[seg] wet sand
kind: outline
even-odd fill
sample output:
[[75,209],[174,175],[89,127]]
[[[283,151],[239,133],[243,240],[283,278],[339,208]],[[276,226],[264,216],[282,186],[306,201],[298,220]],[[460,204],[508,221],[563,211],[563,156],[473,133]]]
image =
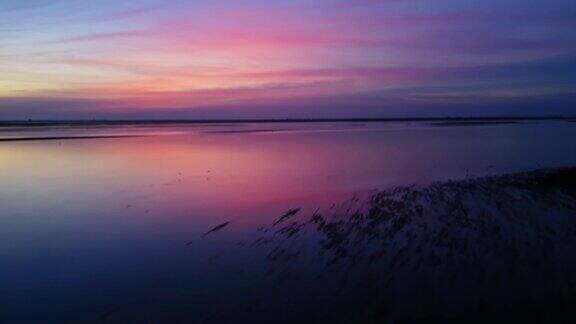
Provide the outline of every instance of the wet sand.
[[[306,293],[299,292],[291,299],[282,297],[282,304],[260,305],[257,313],[237,309],[219,314],[221,320],[236,319],[277,320],[279,312],[286,322],[308,320],[319,322],[355,323],[476,322],[509,320],[530,323],[568,320],[574,317],[572,306],[576,300],[576,168],[560,168],[458,181],[439,182],[428,186],[399,187],[377,193],[365,199],[354,198],[344,204],[310,214],[299,214],[299,209],[291,209],[272,224],[258,229],[259,237],[245,244],[248,249],[265,249],[269,276],[277,282],[277,289],[291,292],[302,290],[301,282],[307,282]],[[283,313],[284,308],[299,309],[294,313]],[[320,264],[312,270],[305,265],[315,262]],[[244,305],[251,310],[256,305]]]
[[0,142],[12,142],[33,141],[43,141],[66,140],[71,140],[94,139],[110,139],[127,138],[142,137],[145,135],[94,135],[92,136],[55,136],[33,137],[26,137],[4,138],[0,138]]
[[480,120],[476,121],[452,121],[440,122],[430,123],[430,125],[435,126],[441,126],[445,127],[454,126],[454,127],[459,126],[475,126],[498,125],[504,125],[515,124],[519,123],[519,121],[505,120],[501,121],[495,120],[497,121],[485,121]]

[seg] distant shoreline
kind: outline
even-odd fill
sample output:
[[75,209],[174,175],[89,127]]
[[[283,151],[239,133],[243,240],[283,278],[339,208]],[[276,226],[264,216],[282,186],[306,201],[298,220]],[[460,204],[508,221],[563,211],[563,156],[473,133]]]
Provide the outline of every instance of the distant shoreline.
[[534,117],[425,117],[403,118],[322,118],[300,119],[296,118],[282,119],[208,119],[186,120],[35,120],[25,121],[19,120],[7,121],[0,121],[0,127],[15,127],[58,126],[107,126],[140,125],[201,124],[231,124],[254,123],[318,123],[341,122],[431,122],[454,123],[497,123],[519,121],[553,120],[575,122],[576,116],[536,116]]

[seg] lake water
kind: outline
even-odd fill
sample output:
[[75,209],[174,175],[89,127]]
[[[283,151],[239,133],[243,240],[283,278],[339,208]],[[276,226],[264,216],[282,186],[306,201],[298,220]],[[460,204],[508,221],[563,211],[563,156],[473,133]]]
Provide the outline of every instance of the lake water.
[[[238,243],[249,240],[260,226],[268,226],[290,208],[302,208],[302,213],[344,202],[348,199],[391,187],[544,168],[576,165],[576,124],[564,121],[526,121],[514,124],[451,126],[417,122],[347,123],[280,123],[188,125],[8,128],[0,129],[0,322],[66,322],[92,322],[130,319],[137,321],[212,320],[221,309],[280,294],[266,278],[266,269],[261,265],[259,251],[234,250]],[[203,236],[208,230],[227,222],[231,223],[214,233]],[[106,138],[97,136],[127,136]]]

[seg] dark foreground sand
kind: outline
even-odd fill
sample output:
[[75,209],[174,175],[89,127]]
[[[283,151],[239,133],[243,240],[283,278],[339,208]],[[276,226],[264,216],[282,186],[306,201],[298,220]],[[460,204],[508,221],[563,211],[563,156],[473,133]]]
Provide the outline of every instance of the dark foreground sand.
[[[576,168],[565,168],[458,181],[437,183],[423,187],[401,187],[376,193],[365,202],[354,198],[347,206],[307,215],[296,209],[290,210],[272,225],[259,229],[259,237],[245,247],[266,249],[269,275],[277,279],[279,287],[278,294],[296,291],[306,285],[305,294],[297,293],[284,299],[281,305],[247,305],[219,315],[215,320],[272,320],[352,323],[475,322],[574,322],[576,318]],[[306,264],[321,264],[315,267]]]
[[[147,307],[134,300],[134,307],[119,306],[101,316],[101,322],[136,322],[145,313],[149,322],[209,323],[574,323],[576,315],[576,168],[563,168],[456,181],[434,183],[428,186],[399,187],[379,192],[364,198],[353,198],[340,205],[310,213],[303,209],[293,208],[256,230],[255,235],[225,253],[236,262],[228,263],[226,269],[216,266],[214,272],[219,280],[209,290],[222,296],[222,301],[214,300],[212,304],[194,299],[198,279],[190,278],[192,286],[175,289],[180,293],[191,291],[190,298],[169,303],[161,299]],[[235,225],[233,221],[217,225],[204,233],[201,239],[217,240]],[[158,296],[150,293],[151,301]],[[229,275],[221,275],[224,269]]]

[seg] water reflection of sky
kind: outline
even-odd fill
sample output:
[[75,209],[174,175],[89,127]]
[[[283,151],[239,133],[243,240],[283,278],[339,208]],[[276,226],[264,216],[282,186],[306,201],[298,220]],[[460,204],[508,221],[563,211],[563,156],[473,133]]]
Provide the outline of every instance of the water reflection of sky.
[[[241,299],[241,294],[223,286],[215,277],[227,277],[239,288],[249,286],[249,281],[234,280],[234,273],[223,265],[219,273],[211,273],[212,257],[250,233],[260,225],[268,225],[289,208],[300,207],[309,210],[342,201],[353,195],[375,189],[453,178],[576,164],[575,124],[560,122],[530,122],[525,124],[464,127],[434,127],[424,124],[357,124],[287,125],[178,126],[82,129],[61,128],[30,132],[19,129],[3,132],[3,138],[11,137],[101,134],[139,134],[147,137],[15,142],[0,143],[0,199],[2,225],[0,231],[3,241],[0,250],[4,265],[0,269],[1,303],[7,320],[60,319],[90,319],[151,290],[169,300],[205,301],[195,307],[206,311],[227,299],[213,297],[222,293]],[[200,235],[215,225],[232,220],[231,225],[216,236],[200,239]],[[225,130],[263,130],[267,132],[224,132]],[[225,262],[247,262],[239,257]]]

